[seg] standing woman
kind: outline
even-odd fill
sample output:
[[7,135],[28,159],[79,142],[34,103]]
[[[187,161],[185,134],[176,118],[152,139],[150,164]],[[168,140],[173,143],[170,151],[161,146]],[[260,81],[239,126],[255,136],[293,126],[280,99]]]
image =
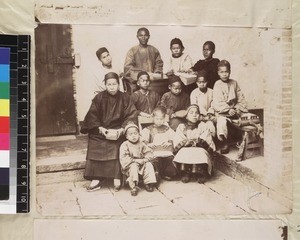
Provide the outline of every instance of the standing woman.
[[119,75],[113,72],[110,72],[105,75],[104,79],[106,90],[97,94],[92,101],[89,111],[86,115],[80,132],[84,134],[88,133],[88,145],[84,178],[92,181],[87,188],[88,191],[94,191],[100,189],[105,178],[114,178],[114,190],[117,191],[121,188],[121,173],[119,159],[119,148],[122,142],[125,140],[123,135],[125,125],[129,120],[134,121],[137,114],[136,109],[131,100],[130,96],[119,91]]

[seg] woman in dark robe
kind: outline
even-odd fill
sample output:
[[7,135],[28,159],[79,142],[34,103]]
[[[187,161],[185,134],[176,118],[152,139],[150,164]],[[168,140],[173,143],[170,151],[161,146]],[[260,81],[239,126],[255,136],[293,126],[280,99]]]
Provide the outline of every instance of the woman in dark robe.
[[106,74],[104,78],[106,89],[105,91],[98,93],[92,101],[91,107],[86,115],[81,129],[81,133],[88,134],[88,145],[84,178],[92,181],[91,183],[87,188],[88,191],[94,191],[100,189],[105,178],[114,178],[114,190],[119,191],[121,184],[121,173],[119,159],[119,148],[121,144],[125,139],[123,135],[125,125],[129,121],[137,122],[135,118],[137,114],[136,109],[129,95],[123,93],[119,91],[119,76],[115,73],[111,72]]

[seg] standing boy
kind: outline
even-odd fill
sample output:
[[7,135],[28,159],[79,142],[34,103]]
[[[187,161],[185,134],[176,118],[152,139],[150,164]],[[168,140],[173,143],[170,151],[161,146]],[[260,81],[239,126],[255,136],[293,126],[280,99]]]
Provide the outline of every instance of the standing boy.
[[160,54],[158,50],[154,47],[148,44],[150,36],[149,30],[146,28],[140,28],[137,32],[137,36],[139,43],[139,45],[132,47],[128,52],[126,56],[124,67],[124,72],[125,76],[133,78],[132,72],[137,71],[145,71],[149,73],[163,73],[163,62]]
[[169,67],[167,73],[169,76],[174,74],[177,75],[180,73],[183,73],[188,71],[193,65],[191,57],[187,54],[183,52],[185,48],[184,47],[182,42],[179,38],[175,38],[171,40],[170,45],[170,49],[172,54],[170,58]]
[[207,73],[207,83],[208,81],[207,87],[213,89],[215,83],[219,78],[217,70],[217,66],[220,61],[219,59],[215,58],[213,58],[213,54],[215,53],[215,44],[211,41],[206,41],[203,45],[203,53],[204,59],[200,59],[190,70],[190,72],[195,71],[193,72],[197,72],[201,70],[205,70]]
[[105,75],[110,72],[114,72],[118,74],[119,76],[120,82],[119,89],[121,92],[124,92],[124,88],[122,80],[120,78],[121,78],[123,74],[121,70],[112,65],[112,58],[107,48],[103,47],[101,47],[96,51],[96,55],[100,63],[96,66],[98,67],[92,71],[93,83],[93,92],[95,96],[98,93],[106,90],[106,88],[104,80],[103,80]]

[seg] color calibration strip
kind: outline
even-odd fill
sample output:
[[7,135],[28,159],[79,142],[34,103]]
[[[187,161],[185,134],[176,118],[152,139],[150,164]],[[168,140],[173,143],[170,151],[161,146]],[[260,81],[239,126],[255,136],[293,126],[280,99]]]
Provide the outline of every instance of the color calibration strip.
[[[9,58],[9,80],[10,80],[8,97],[9,117],[8,125],[10,136],[9,161],[9,199],[7,200],[0,201],[0,213],[24,213],[29,212],[29,173],[30,123],[30,35],[0,35],[0,48],[8,48],[10,51]],[[4,111],[0,106],[0,112]]]
[[9,200],[9,177],[10,155],[10,48],[4,48],[0,47],[0,200]]

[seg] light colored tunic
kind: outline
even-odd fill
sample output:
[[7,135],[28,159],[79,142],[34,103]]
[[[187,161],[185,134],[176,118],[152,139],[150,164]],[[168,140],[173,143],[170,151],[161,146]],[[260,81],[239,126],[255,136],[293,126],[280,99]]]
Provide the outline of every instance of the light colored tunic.
[[[177,129],[175,135],[173,142],[175,151],[178,151],[173,161],[178,163],[187,164],[208,164],[208,173],[211,174],[212,169],[212,165],[211,156],[205,148],[195,146],[200,140],[200,139],[204,140],[213,151],[217,150],[214,144],[211,131],[214,129],[213,123],[211,122],[206,123],[200,122],[198,126],[190,126],[187,124],[180,124]],[[190,146],[186,146],[189,144]]]
[[[139,175],[142,175],[144,184],[156,183],[156,178],[154,169],[152,163],[150,162],[153,158],[153,154],[151,149],[144,143],[140,141],[136,143],[132,143],[127,140],[121,144],[120,149],[120,156],[119,156],[121,167],[122,172],[127,176],[127,181],[132,189],[135,185],[135,182],[138,183]],[[146,161],[143,165],[139,165],[134,159],[143,159]]]
[[244,96],[236,80],[229,79],[227,82],[223,82],[222,80],[218,80],[215,84],[213,91],[213,100],[212,105],[214,109],[217,113],[226,113],[231,109],[233,108],[241,111],[242,112],[248,112]]
[[124,67],[124,72],[125,76],[130,77],[131,75],[131,71],[144,71],[154,73],[162,73],[163,71],[163,62],[160,54],[158,50],[154,47],[150,45],[148,45],[145,47],[138,45],[133,47],[128,51],[128,52],[126,56]]
[[172,56],[171,55],[169,65],[168,72],[173,71],[175,75],[178,73],[183,72],[185,72],[188,71],[191,67],[192,69],[193,63],[191,58],[188,54],[184,53],[180,56],[181,57],[175,58]]
[[222,140],[221,136],[224,136],[227,140],[228,134],[227,122],[230,118],[227,112],[231,109],[239,110],[243,113],[248,112],[244,96],[241,90],[238,85],[237,81],[230,79],[226,82],[221,81],[223,80],[219,80],[215,83],[213,91],[213,99],[212,106],[215,111],[217,119],[217,135],[219,140]]
[[[120,77],[122,73],[121,69],[113,67],[111,68],[106,68],[101,65],[103,64],[99,64],[98,67],[91,72],[92,77],[92,81],[94,97],[98,93],[106,90],[105,82],[104,81],[104,77],[107,73],[112,72],[114,72],[120,76],[118,77]],[[120,79],[119,91],[124,92],[124,88],[123,83]]]
[[207,92],[205,93],[203,93],[198,87],[191,92],[190,98],[191,104],[197,104],[200,110],[200,114],[204,115],[205,116],[210,113],[210,114],[214,114],[214,110],[211,105],[213,100],[213,90],[209,88],[207,88]]

